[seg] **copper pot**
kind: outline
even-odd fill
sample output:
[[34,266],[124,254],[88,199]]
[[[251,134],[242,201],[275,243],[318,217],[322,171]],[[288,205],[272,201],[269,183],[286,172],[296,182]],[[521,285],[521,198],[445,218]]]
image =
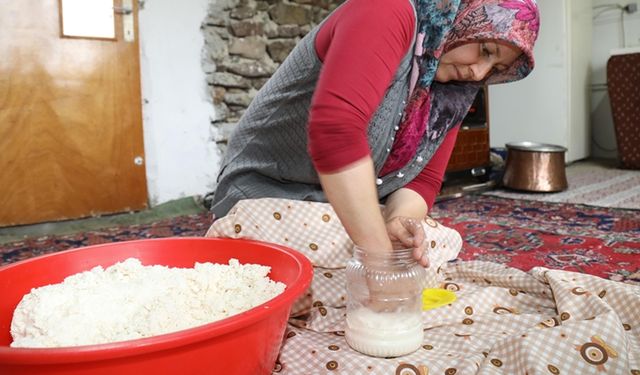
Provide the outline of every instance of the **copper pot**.
[[515,142],[506,144],[507,150],[507,154],[505,170],[503,177],[503,186],[518,190],[538,192],[555,192],[565,190],[568,186],[565,171],[565,153],[567,149],[561,146],[555,145],[531,142]]

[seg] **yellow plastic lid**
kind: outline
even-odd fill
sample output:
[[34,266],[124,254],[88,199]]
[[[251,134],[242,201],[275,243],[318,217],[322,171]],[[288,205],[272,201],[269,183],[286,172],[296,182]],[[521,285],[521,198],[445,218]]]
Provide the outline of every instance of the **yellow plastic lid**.
[[455,293],[451,291],[445,289],[433,288],[428,288],[423,290],[422,297],[422,302],[423,310],[425,311],[443,306],[444,305],[449,304],[455,301],[457,297]]

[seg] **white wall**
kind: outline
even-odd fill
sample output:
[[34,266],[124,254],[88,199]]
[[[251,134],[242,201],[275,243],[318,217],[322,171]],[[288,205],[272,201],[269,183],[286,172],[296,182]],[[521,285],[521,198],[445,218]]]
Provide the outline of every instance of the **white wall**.
[[206,15],[209,0],[191,0],[183,2],[168,0],[143,1],[139,14],[139,22],[144,135],[148,191],[151,206],[178,198],[203,194],[212,191],[220,160],[219,152],[215,143],[210,120],[213,116],[213,106],[208,97],[205,77],[201,65],[201,55],[204,41],[200,26]]
[[[613,158],[617,157],[616,143],[608,95],[606,85],[606,66],[611,50],[623,47],[623,38],[626,43],[626,47],[640,46],[640,12],[624,15],[624,39],[622,31],[621,10],[609,10],[594,19],[593,26],[593,45],[592,56],[591,119],[593,136],[592,149],[592,156]],[[634,0],[617,1],[613,0],[593,0],[593,5],[598,6],[609,4],[616,4],[625,5],[636,1],[640,7],[640,1]],[[602,9],[594,9],[594,16],[598,14]]]
[[571,18],[569,38],[569,72],[570,76],[569,85],[570,108],[568,129],[569,147],[567,154],[567,160],[583,159],[590,156],[591,123],[590,119],[591,107],[590,97],[592,40],[593,18],[592,2],[583,0],[571,0],[569,16]]

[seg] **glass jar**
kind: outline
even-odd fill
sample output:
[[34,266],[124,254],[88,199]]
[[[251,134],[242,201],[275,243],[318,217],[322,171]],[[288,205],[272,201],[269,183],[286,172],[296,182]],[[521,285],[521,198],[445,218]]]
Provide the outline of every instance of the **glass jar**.
[[346,270],[347,292],[347,306],[345,338],[352,348],[364,354],[380,357],[393,357],[408,354],[418,349],[422,344],[424,335],[421,317],[422,307],[422,294],[426,273],[413,257],[413,249],[403,249],[384,252],[368,252],[354,245],[353,257],[347,264]]

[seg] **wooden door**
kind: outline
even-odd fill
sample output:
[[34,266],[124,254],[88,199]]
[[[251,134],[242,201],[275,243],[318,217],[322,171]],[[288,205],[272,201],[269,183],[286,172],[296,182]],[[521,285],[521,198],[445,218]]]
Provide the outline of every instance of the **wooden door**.
[[24,224],[75,218],[146,208],[147,198],[142,131],[136,1],[133,14],[135,38],[131,41],[124,41],[122,16],[115,15],[115,39],[68,38],[61,35],[61,2],[57,0],[0,0],[0,226]]

